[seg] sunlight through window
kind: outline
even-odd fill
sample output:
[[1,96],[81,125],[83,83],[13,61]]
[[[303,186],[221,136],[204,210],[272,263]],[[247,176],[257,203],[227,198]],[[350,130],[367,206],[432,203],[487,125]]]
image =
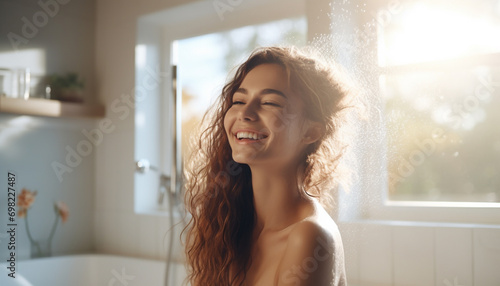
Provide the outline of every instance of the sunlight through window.
[[379,43],[379,63],[383,66],[406,64],[456,58],[466,56],[488,53],[500,52],[500,12],[495,9],[495,1],[484,1],[464,3],[464,1],[453,2],[453,6],[439,4],[440,1],[432,2],[424,1],[404,5],[401,12],[385,27],[381,28]]
[[500,203],[500,181],[498,174],[500,167],[500,132],[498,128],[500,101],[500,20],[499,1],[447,1],[422,1],[405,3],[400,12],[387,23],[378,27],[378,45],[379,63],[382,71],[379,80],[382,95],[385,101],[385,116],[387,124],[388,144],[389,201],[484,202]]

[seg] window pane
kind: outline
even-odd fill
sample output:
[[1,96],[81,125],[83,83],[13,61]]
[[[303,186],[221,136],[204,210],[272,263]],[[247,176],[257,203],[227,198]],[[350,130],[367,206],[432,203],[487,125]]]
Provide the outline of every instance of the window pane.
[[493,202],[500,202],[500,129],[498,125],[500,121],[500,68],[478,66],[469,69],[412,73],[382,76],[380,80],[386,104],[386,114],[389,145],[389,199],[394,200]]
[[500,52],[500,0],[483,0],[479,1],[465,0],[450,1],[439,0],[427,1],[406,1],[398,6],[397,12],[379,21],[378,37],[379,55],[379,65],[388,66],[454,58],[463,56],[487,53]]

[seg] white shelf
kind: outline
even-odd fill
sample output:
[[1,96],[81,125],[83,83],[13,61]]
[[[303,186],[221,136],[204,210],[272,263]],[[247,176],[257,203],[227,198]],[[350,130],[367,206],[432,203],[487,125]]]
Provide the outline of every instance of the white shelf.
[[31,98],[27,100],[15,98],[0,97],[0,112],[5,113],[52,117],[93,117],[97,118],[105,116],[105,108],[101,105],[93,105],[80,103],[64,102],[56,100],[52,100],[35,98]]

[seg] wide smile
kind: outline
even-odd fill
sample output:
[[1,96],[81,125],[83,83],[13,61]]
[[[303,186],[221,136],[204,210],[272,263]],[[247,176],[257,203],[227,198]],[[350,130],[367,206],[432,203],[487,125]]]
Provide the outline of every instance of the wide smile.
[[268,135],[263,133],[258,132],[248,131],[244,130],[246,131],[238,131],[234,133],[233,134],[234,137],[236,142],[240,144],[250,144],[254,143],[261,142],[267,138],[268,138]]

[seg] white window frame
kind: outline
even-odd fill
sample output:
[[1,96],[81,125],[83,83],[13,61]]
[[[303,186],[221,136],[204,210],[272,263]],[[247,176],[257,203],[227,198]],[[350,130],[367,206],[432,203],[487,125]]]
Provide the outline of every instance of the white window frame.
[[[387,196],[388,190],[388,175],[386,167],[375,170],[373,166],[387,166],[386,149],[385,140],[379,145],[368,147],[373,154],[364,158],[356,158],[358,163],[356,166],[361,173],[358,182],[354,182],[353,189],[348,193],[340,192],[340,219],[344,221],[366,220],[377,221],[393,221],[436,223],[441,223],[457,225],[500,225],[500,203],[450,202],[389,201]],[[490,54],[469,58],[469,64],[482,62],[487,64],[500,66],[500,54]],[[436,62],[424,64],[413,64],[395,67],[399,70],[423,70],[428,67],[433,67]],[[395,5],[397,1],[382,0],[370,5],[377,13],[379,9],[389,9]],[[355,27],[361,30],[365,28],[365,24],[373,19],[364,18],[354,23]],[[376,65],[380,73],[374,74],[374,82],[378,83],[378,76],[384,73],[384,69],[379,67],[377,62],[371,64]],[[442,61],[443,64],[453,64],[453,61]],[[377,50],[377,43],[375,39],[373,48]],[[385,129],[383,120],[379,128]],[[379,91],[380,85],[372,88]],[[375,117],[372,121],[379,121]],[[366,182],[372,183],[368,186]],[[362,146],[355,146],[356,149]]]

